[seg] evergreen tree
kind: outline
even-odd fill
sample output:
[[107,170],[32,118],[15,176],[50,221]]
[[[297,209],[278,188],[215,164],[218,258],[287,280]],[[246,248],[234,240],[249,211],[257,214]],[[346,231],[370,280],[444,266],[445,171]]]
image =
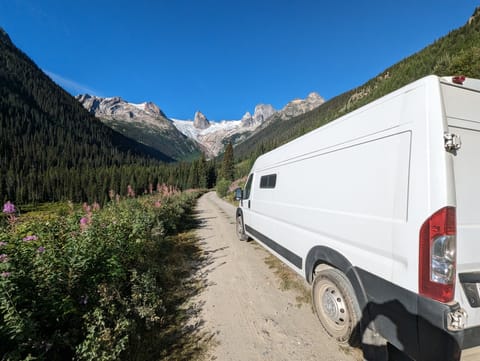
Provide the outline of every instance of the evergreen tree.
[[230,141],[225,150],[223,158],[221,170],[220,175],[221,173],[221,178],[228,180],[233,181],[235,176],[234,171],[234,159],[233,146],[231,142]]
[[198,172],[199,182],[198,184],[199,188],[207,188],[207,164],[206,159],[204,154],[202,152],[202,154],[198,162]]

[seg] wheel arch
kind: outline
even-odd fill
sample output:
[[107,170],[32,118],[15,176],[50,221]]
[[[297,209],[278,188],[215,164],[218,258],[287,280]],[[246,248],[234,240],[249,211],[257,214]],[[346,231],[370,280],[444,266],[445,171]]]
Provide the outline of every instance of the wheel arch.
[[337,251],[331,248],[324,246],[315,246],[309,251],[305,261],[305,277],[308,283],[312,284],[314,277],[314,272],[316,267],[321,264],[324,264],[335,268],[342,272],[349,280],[354,290],[360,309],[362,310],[367,306],[368,300],[366,292],[360,277],[355,268],[347,258]]

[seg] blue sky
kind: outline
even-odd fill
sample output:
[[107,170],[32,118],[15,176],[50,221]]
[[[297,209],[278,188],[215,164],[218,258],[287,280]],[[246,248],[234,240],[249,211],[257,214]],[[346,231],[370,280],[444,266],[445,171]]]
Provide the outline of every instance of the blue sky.
[[120,96],[130,102],[154,101],[170,118],[192,119],[195,111],[200,110],[211,120],[240,119],[246,111],[252,112],[257,103],[269,103],[279,110],[293,98],[303,98],[313,91],[328,99],[362,84],[388,67],[423,48],[442,36],[466,23],[480,1],[464,0],[372,0],[368,1],[274,0],[149,0],[126,1],[120,0],[75,1],[67,0],[0,0],[0,24],[9,34],[15,44],[32,58],[36,64],[73,95],[87,92],[102,96]]

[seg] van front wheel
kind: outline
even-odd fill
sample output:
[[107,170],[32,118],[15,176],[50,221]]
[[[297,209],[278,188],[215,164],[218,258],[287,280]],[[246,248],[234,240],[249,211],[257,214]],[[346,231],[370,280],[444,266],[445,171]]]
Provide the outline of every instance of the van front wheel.
[[320,270],[316,275],[313,284],[312,295],[315,311],[323,327],[327,333],[341,343],[348,343],[353,346],[358,345],[360,340],[358,324],[360,319],[360,310],[352,287],[349,281],[339,270],[332,268],[328,268]]
[[243,216],[241,215],[237,215],[236,222],[236,233],[239,240],[242,241],[247,240],[247,237],[245,233],[243,221]]

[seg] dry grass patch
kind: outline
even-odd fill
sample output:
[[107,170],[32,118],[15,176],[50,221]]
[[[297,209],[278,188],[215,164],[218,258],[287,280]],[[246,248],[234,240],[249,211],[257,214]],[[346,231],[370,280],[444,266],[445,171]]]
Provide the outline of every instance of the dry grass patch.
[[268,253],[264,260],[268,267],[273,270],[274,273],[279,281],[279,285],[280,289],[285,291],[290,290],[294,291],[297,295],[296,294],[297,307],[300,307],[304,305],[311,305],[311,297],[310,292],[311,292],[309,287],[302,278],[276,257]]

